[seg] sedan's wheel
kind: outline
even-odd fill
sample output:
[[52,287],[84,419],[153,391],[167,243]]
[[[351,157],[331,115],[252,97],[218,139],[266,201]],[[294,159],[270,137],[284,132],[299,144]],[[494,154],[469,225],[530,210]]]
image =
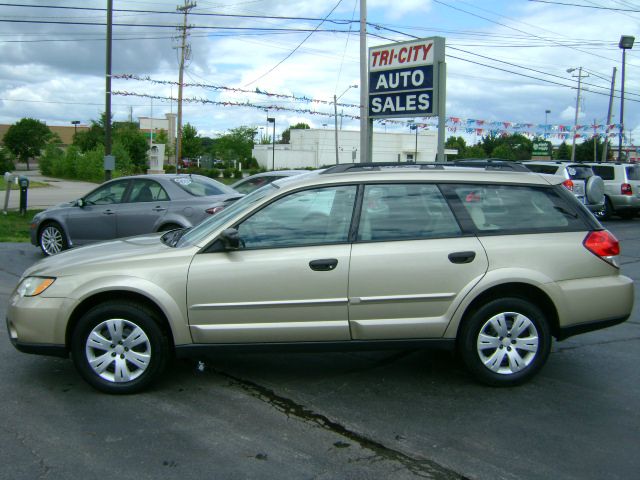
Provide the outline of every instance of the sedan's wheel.
[[39,234],[39,242],[41,249],[45,255],[49,256],[54,255],[68,248],[66,237],[61,227],[56,223],[48,223],[41,228]]
[[536,306],[525,300],[517,298],[505,298],[488,302],[467,319],[461,328],[459,345],[464,362],[474,375],[484,383],[496,386],[507,386],[520,384],[529,379],[539,371],[546,361],[550,350],[551,338],[548,325],[543,313]]
[[96,388],[108,393],[133,393],[141,390],[160,375],[166,364],[169,352],[168,341],[161,329],[153,312],[140,305],[132,303],[108,302],[95,307],[81,318],[73,333],[72,342],[72,352],[75,365],[85,380]]

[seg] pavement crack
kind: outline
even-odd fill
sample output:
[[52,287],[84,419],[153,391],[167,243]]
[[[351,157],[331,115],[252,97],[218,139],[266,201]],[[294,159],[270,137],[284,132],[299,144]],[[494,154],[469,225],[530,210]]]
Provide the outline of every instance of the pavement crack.
[[289,417],[294,417],[306,423],[310,423],[339,435],[359,445],[364,449],[371,451],[377,458],[396,462],[400,464],[407,470],[419,477],[440,480],[463,480],[467,478],[437,464],[430,460],[412,457],[402,452],[393,449],[360,433],[354,431],[322,414],[315,412],[296,402],[280,395],[274,391],[249,380],[244,379],[214,368],[208,368],[213,372],[228,379],[253,397],[259,400],[269,404]]

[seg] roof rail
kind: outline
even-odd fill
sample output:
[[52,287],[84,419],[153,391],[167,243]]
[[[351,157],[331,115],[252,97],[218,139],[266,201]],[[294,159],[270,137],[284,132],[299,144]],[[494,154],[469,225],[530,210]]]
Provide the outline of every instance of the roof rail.
[[531,172],[528,168],[519,162],[497,159],[460,159],[453,162],[454,164],[459,166],[483,168],[486,170],[505,170],[521,172]]
[[402,169],[412,167],[414,168],[419,167],[420,170],[442,170],[446,167],[465,167],[482,168],[489,171],[506,171],[529,172],[531,171],[519,162],[496,159],[464,159],[451,162],[423,162],[419,163],[413,162],[380,162],[339,164],[328,168],[320,173],[325,174],[341,173],[351,171],[379,171],[382,167]]
[[396,168],[401,169],[411,167],[418,167],[423,170],[428,169],[443,169],[446,164],[433,162],[425,162],[421,163],[411,162],[405,162],[401,163],[397,162],[371,162],[369,163],[347,163],[335,165],[328,168],[321,172],[321,174],[340,173],[354,170],[377,171],[384,167]]

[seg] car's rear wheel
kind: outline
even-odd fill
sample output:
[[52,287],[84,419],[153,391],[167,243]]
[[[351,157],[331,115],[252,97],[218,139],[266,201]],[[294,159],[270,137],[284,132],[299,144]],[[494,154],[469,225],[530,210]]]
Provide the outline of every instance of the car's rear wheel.
[[483,383],[494,386],[511,386],[520,384],[530,379],[540,370],[546,361],[551,347],[551,337],[548,322],[541,310],[529,301],[517,297],[496,299],[487,302],[472,314],[462,325],[458,344],[460,353],[468,369]]
[[60,225],[54,222],[50,222],[43,225],[39,230],[38,241],[41,249],[44,254],[48,256],[54,255],[68,248],[68,244],[65,233]]
[[169,355],[169,341],[162,330],[154,312],[144,306],[134,303],[111,301],[99,305],[90,310],[80,319],[73,332],[71,342],[71,349],[74,362],[81,376],[94,387],[106,393],[123,394],[139,392],[160,376],[166,365]]

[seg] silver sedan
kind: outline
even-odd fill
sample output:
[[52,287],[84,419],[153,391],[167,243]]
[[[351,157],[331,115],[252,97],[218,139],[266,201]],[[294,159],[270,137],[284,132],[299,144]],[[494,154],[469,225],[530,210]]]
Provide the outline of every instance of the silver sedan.
[[194,226],[209,215],[216,213],[242,196],[232,188],[205,176],[193,175],[160,174],[123,177],[106,182],[76,201],[60,204],[35,215],[30,226],[32,244],[41,248],[45,255],[53,255],[73,246],[81,245],[97,241]]

